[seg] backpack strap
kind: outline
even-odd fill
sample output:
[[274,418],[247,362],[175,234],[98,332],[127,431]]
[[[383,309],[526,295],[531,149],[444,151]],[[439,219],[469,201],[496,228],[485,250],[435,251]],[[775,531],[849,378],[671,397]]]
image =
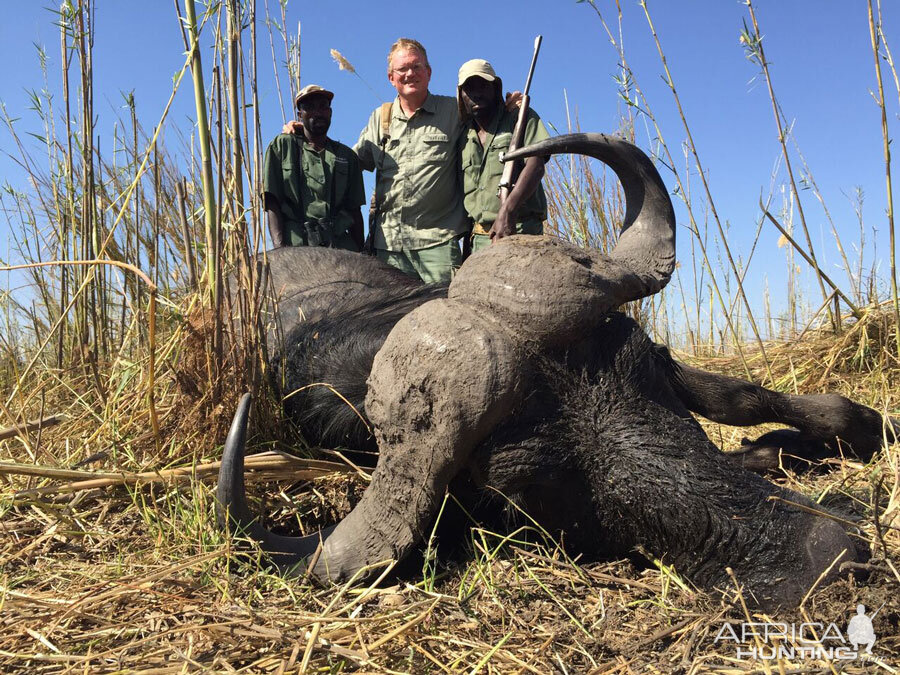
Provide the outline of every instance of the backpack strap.
[[386,102],[381,105],[380,110],[381,121],[380,128],[381,133],[379,143],[381,150],[381,154],[376,171],[376,183],[371,194],[368,222],[368,234],[365,245],[365,250],[374,256],[374,231],[381,205],[381,200],[378,198],[377,187],[378,178],[383,170],[385,149],[390,136],[389,132],[392,109],[392,102]]
[[380,143],[383,149],[386,142],[390,137],[389,131],[391,118],[392,106],[392,102],[386,102],[381,105],[381,134]]

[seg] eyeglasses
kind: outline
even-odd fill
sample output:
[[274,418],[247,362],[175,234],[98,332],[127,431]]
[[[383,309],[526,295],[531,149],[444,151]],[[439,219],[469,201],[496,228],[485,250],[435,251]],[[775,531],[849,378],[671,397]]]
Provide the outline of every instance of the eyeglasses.
[[406,75],[411,73],[416,74],[423,72],[426,68],[426,66],[422,64],[412,64],[412,65],[401,67],[403,68],[393,68],[392,72],[399,75]]

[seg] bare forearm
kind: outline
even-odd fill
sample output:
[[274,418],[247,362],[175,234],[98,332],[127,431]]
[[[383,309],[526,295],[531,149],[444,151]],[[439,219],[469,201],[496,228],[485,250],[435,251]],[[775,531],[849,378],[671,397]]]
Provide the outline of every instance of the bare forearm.
[[281,215],[277,209],[266,209],[266,219],[269,224],[269,234],[272,238],[272,248],[280,248],[286,245],[285,241],[284,222]]
[[544,159],[540,157],[531,157],[526,160],[525,165],[513,189],[501,208],[506,210],[509,215],[513,216],[527,199],[533,195],[545,173]]
[[353,219],[350,229],[350,233],[351,237],[358,247],[361,252],[365,245],[363,233],[364,231],[363,224],[363,219],[361,214],[361,210],[358,207],[352,215]]

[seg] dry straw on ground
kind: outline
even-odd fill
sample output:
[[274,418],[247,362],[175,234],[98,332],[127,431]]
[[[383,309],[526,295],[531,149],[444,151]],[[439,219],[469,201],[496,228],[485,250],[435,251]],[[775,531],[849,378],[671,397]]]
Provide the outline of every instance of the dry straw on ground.
[[[719,595],[698,592],[666,566],[635,555],[634,561],[574,561],[553,541],[531,525],[503,534],[470,525],[464,547],[438,540],[422,559],[372,586],[319,588],[303,579],[273,577],[253,560],[239,560],[213,525],[214,446],[185,466],[185,458],[172,457],[172,468],[143,475],[118,473],[109,458],[90,468],[106,468],[88,484],[88,469],[60,475],[48,469],[65,465],[59,452],[66,440],[85,434],[88,421],[71,419],[43,432],[41,458],[26,472],[4,463],[0,560],[0,671],[37,673],[344,672],[626,673],[631,672],[895,672],[900,658],[900,525],[898,511],[900,452],[894,445],[866,466],[850,459],[832,461],[825,472],[780,475],[773,478],[855,518],[873,558],[864,566],[865,579],[850,578],[814,591],[801,609],[771,617],[752,615],[754,621],[833,622],[843,631],[858,602],[875,611],[875,661],[785,660],[770,663],[737,658],[734,643],[715,639],[725,621],[737,626],[747,619],[734,587]],[[798,391],[835,388],[877,407],[896,408],[896,364],[869,370],[851,367],[878,330],[893,333],[889,315],[873,312],[869,327],[858,326],[839,336],[807,335],[802,344],[769,346],[778,382]],[[288,459],[270,452],[250,462],[251,493],[265,493],[264,505],[276,526],[293,531],[312,529],[346,514],[366,485],[355,471],[332,461]],[[730,446],[761,430],[709,428],[711,437]],[[22,438],[4,440],[4,456],[22,454]],[[700,365],[725,371],[734,366],[729,359],[712,359]]]
[[[259,184],[264,139],[276,130],[259,125],[257,25],[267,36],[280,106],[288,114],[300,82],[299,38],[288,28],[284,1],[271,16],[268,3],[212,3],[197,16],[193,0],[175,3],[184,32],[185,64],[173,82],[172,97],[191,71],[200,125],[184,136],[167,120],[169,106],[144,130],[132,92],[112,130],[94,129],[92,43],[96,24],[92,3],[62,3],[56,22],[65,69],[61,92],[32,92],[44,146],[32,154],[15,119],[4,116],[33,191],[0,193],[2,210],[20,218],[11,247],[26,261],[120,260],[149,275],[161,303],[154,314],[146,286],[112,268],[62,265],[25,271],[33,296],[5,296],[0,378],[4,424],[17,426],[0,438],[0,673],[374,672],[561,673],[851,673],[900,671],[900,447],[887,447],[869,464],[839,458],[814,474],[779,473],[774,479],[854,518],[872,557],[855,576],[812,592],[800,610],[755,619],[845,625],[859,603],[876,610],[874,658],[849,661],[782,658],[772,663],[738,658],[734,644],[715,640],[724,626],[748,621],[738,586],[701,594],[664,564],[635,553],[632,560],[577,560],[525,518],[521,528],[497,533],[471,522],[457,541],[433,538],[416,561],[384,575],[376,586],[324,587],[271,575],[253,559],[239,558],[213,523],[213,480],[226,424],[241,390],[265,390],[265,365],[256,331],[264,322],[259,280],[248,260],[265,247]],[[804,298],[797,283],[797,260],[814,259],[811,239],[786,246],[787,316],[753,315],[742,285],[754,252],[731,253],[686,118],[680,131],[661,128],[625,53],[621,12],[617,26],[605,23],[599,3],[589,2],[616,52],[625,137],[643,127],[671,188],[683,201],[690,252],[667,291],[630,310],[654,336],[685,335],[686,360],[789,392],[837,391],[885,412],[898,410],[898,292],[881,307],[876,269],[865,271],[862,221],[858,265],[841,253],[849,283],[847,295]],[[303,446],[280,421],[277,401],[257,395],[259,455],[250,462],[249,482],[275,528],[310,532],[347,514],[366,486],[365,476],[334,453],[311,459],[285,458],[283,440]],[[546,180],[552,230],[576,242],[606,249],[615,241],[623,210],[622,194],[585,160],[553,161]],[[875,65],[900,82],[884,37],[879,4],[868,3]],[[761,33],[750,0],[743,44],[769,81]],[[729,450],[763,431],[706,426],[712,440]],[[803,330],[804,306],[820,302],[833,330]],[[664,138],[685,138],[685,166],[667,146]],[[890,146],[880,70],[878,85],[885,151]],[[332,50],[339,67],[366,81],[340,52]],[[52,428],[23,422],[63,414]],[[768,219],[794,232],[786,211]],[[233,315],[244,339],[227,341]],[[206,86],[199,74],[211,61],[216,67]],[[762,336],[794,336],[789,343],[764,342]],[[679,111],[674,71],[666,78]],[[662,62],[665,37],[652,32]],[[803,161],[813,194],[825,203]],[[812,201],[791,184],[792,199]],[[780,104],[768,87],[777,124]],[[649,3],[639,3],[652,30]],[[842,324],[847,308],[863,310]],[[235,289],[222,271],[234,270]],[[281,65],[290,71],[282,91]]]

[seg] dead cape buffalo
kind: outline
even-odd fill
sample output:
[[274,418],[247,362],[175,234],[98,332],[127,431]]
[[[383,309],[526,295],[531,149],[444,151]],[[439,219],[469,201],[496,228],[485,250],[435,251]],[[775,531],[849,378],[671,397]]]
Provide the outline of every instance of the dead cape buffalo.
[[795,605],[837,560],[855,560],[858,554],[846,531],[832,519],[815,515],[810,500],[750,472],[713,445],[689,413],[736,426],[776,421],[795,427],[798,452],[843,441],[864,457],[881,447],[884,421],[878,412],[837,395],[790,396],[679,364],[616,307],[657,292],[668,282],[675,263],[675,217],[665,186],[649,159],[631,143],[596,133],[561,136],[512,154],[519,157],[572,151],[597,157],[616,171],[626,195],[626,216],[617,247],[608,255],[544,237],[507,238],[468,259],[448,287],[422,286],[370,258],[329,249],[279,249],[268,254],[272,285],[279,299],[278,317],[284,334],[283,353],[272,358],[285,393],[313,382],[328,382],[365,416],[374,438],[354,411],[328,389],[316,386],[288,399],[286,409],[308,435],[324,445],[363,448],[377,444],[380,454],[372,480],[358,505],[337,525],[308,537],[285,537],[266,531],[249,511],[245,498],[243,463],[249,396],[242,400],[225,447],[217,491],[219,523],[258,541],[278,567],[310,570],[317,579],[343,581],[369,565],[403,558],[424,539],[447,488],[498,509],[509,497],[582,550],[611,553],[643,548],[704,588],[733,587],[725,568],[731,568],[753,602],[762,606]]

